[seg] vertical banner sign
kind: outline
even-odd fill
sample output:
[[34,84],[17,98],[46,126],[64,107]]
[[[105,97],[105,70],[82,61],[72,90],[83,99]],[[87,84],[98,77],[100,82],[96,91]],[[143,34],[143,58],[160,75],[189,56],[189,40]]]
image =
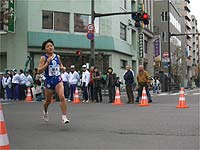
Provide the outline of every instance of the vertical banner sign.
[[138,41],[139,45],[138,43],[139,47],[139,58],[143,58],[144,56],[144,35],[145,34],[141,33],[137,36],[139,37]]
[[161,61],[161,51],[160,38],[159,37],[155,39],[154,42],[154,48],[155,58],[158,57],[159,57]]
[[9,11],[10,13],[8,27],[8,32],[14,33],[15,31],[15,0],[9,0]]

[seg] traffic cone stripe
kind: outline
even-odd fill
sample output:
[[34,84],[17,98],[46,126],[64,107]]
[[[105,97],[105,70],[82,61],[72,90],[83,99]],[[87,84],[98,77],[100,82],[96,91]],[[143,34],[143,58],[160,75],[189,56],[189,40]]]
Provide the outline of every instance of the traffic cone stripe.
[[0,111],[0,121],[4,121],[4,117],[2,111]]
[[148,104],[147,94],[146,96],[146,91],[145,87],[143,87],[142,96],[140,103],[140,104],[137,105],[142,106],[150,106],[149,102]]
[[119,89],[118,87],[116,90],[114,103],[111,104],[116,105],[123,105],[123,103],[121,102]]
[[7,132],[6,131],[6,127],[4,122],[2,120],[0,123],[0,128],[1,126],[0,130],[0,134],[6,134]]
[[30,87],[28,87],[28,90],[26,98],[26,102],[32,102],[32,99]]
[[9,150],[10,148],[9,142],[7,134],[6,127],[3,114],[1,102],[0,104],[0,150]]
[[176,108],[189,108],[186,104],[186,102],[184,92],[184,88],[181,88],[179,94],[180,92],[179,97],[178,106],[177,104]]
[[6,146],[5,147],[9,146],[9,142],[7,134],[3,134],[5,135],[0,135],[0,140],[1,138],[0,143],[0,150],[2,149],[3,150],[2,146]]
[[74,94],[73,103],[73,104],[77,104],[81,103],[80,100],[78,92],[78,88],[77,87]]
[[120,99],[120,96],[115,96],[116,99]]

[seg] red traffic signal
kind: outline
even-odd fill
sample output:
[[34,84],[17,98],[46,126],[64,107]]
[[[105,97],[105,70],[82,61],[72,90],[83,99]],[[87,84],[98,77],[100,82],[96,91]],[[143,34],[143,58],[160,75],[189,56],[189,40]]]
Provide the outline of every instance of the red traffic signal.
[[81,55],[81,51],[79,49],[77,52],[76,50],[76,55],[79,56]]
[[143,23],[146,25],[150,24],[149,23],[149,20],[150,18],[148,14],[147,13],[143,13],[142,18]]

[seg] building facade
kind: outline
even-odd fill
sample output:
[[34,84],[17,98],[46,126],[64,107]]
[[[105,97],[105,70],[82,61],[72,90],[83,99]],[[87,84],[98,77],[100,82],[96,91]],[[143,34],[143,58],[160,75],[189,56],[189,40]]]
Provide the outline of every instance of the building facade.
[[[193,34],[192,37],[192,50],[190,56],[191,54],[192,64],[193,62],[192,67],[192,77],[195,78],[196,74],[196,67],[198,66],[199,62],[199,53],[198,55],[199,49],[199,38],[198,36],[200,35],[196,34]],[[192,22],[191,20],[192,31],[190,32],[194,33],[198,33],[197,24],[197,20],[195,16],[193,15],[191,16]]]
[[[91,6],[91,0],[86,0],[82,1],[78,0],[54,1],[49,0],[43,1],[35,1],[30,0],[26,1],[15,1],[15,18],[16,16],[15,25],[15,33],[0,34],[1,45],[0,48],[1,66],[0,70],[16,68],[18,69],[23,68],[27,59],[27,56],[31,56],[32,59],[29,67],[32,69],[38,66],[40,56],[44,53],[41,49],[42,42],[50,38],[55,42],[56,53],[60,54],[63,63],[67,68],[72,64],[76,65],[78,70],[80,70],[82,63],[89,63],[90,53],[90,40],[86,39],[87,30],[87,26],[90,22]],[[137,29],[132,29],[129,25],[131,19],[131,15],[122,15],[120,16],[113,16],[98,18],[95,19],[95,62],[101,72],[105,73],[107,68],[111,66],[117,74],[117,75],[121,77],[125,70],[125,65],[130,64],[136,71],[138,66],[137,49]],[[96,13],[101,13],[124,12],[132,11],[134,7],[138,4],[128,0],[113,0],[107,1],[95,0],[95,9]],[[80,55],[76,55],[78,50]]]
[[182,79],[182,75],[187,73],[183,70],[184,63],[184,59],[185,59],[184,55],[185,47],[184,49],[185,43],[183,37],[179,36],[170,36],[169,38],[169,33],[174,34],[178,34],[183,33],[184,28],[182,28],[184,25],[183,19],[181,15],[175,6],[173,2],[160,0],[154,0],[154,33],[159,36],[160,36],[161,40],[161,66],[160,64],[159,72],[164,73],[166,76],[171,77],[172,81],[176,83],[177,84],[181,84]]
[[[185,87],[187,87],[189,82],[191,82],[193,74],[193,61],[192,57],[193,49],[193,36],[191,35],[186,35],[185,40],[186,45],[185,43],[186,58],[186,73],[184,83]],[[191,0],[175,0],[173,1],[179,11],[183,17],[184,19],[184,24],[185,22],[184,29],[185,27],[184,33],[191,33],[192,31],[192,18],[190,12],[191,12],[190,1]]]

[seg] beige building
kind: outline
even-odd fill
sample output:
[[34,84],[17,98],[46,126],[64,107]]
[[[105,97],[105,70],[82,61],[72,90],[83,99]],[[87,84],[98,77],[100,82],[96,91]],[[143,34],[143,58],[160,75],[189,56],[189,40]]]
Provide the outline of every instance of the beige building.
[[[186,66],[183,67],[184,70],[186,70],[186,76],[183,78],[187,79],[184,81],[184,85],[187,86],[189,81],[190,81],[193,75],[193,60],[191,55],[193,52],[193,37],[192,35],[189,35],[185,36],[185,46],[186,62]],[[192,18],[190,12],[191,12],[190,1],[191,0],[173,0],[173,1],[176,6],[178,10],[181,14],[183,16],[185,25],[184,28],[185,28],[184,33],[191,33],[192,31]]]

